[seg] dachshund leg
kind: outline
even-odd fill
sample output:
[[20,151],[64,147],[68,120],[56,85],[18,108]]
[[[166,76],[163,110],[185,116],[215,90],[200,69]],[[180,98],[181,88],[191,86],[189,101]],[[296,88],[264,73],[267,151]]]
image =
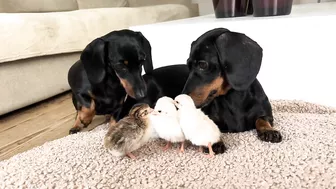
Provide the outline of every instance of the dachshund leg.
[[83,106],[80,109],[77,113],[77,115],[75,123],[73,127],[69,130],[69,134],[73,134],[79,132],[83,127],[82,128],[81,123],[84,127],[84,128],[87,127],[92,121],[95,115],[95,104],[93,100],[91,100],[91,103],[89,108],[87,108]]
[[277,143],[281,142],[282,140],[282,136],[279,131],[275,130],[271,125],[270,122],[262,118],[258,118],[256,121],[256,128],[258,136],[260,139],[260,140],[268,142]]
[[75,122],[73,127],[69,130],[69,134],[74,134],[78,132],[82,129],[79,115],[79,111],[77,111]]
[[112,115],[107,114],[106,116],[105,114],[105,123],[109,123],[111,119]]
[[91,102],[91,103],[89,108],[83,107],[81,109],[80,114],[80,118],[81,122],[84,126],[84,128],[88,126],[92,121],[94,117],[96,112],[95,111],[95,103],[92,99]]

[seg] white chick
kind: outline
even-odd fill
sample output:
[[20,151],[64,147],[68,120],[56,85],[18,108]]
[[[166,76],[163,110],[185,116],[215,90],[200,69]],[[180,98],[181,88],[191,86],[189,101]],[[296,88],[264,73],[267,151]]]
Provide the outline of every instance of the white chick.
[[212,148],[213,143],[217,143],[221,140],[220,137],[221,133],[217,125],[206,115],[199,109],[197,109],[191,97],[185,94],[182,94],[175,97],[175,104],[178,109],[179,121],[181,127],[186,139],[190,141],[193,145],[199,146],[200,151],[202,151],[202,146],[209,147],[209,153],[206,157],[213,157],[215,154]]
[[184,142],[185,138],[179,123],[177,110],[174,104],[175,101],[172,98],[165,96],[158,99],[155,106],[150,118],[151,120],[152,126],[155,130],[158,136],[163,139],[167,141],[167,142],[166,146],[162,149],[165,151],[167,150],[171,147],[171,143],[174,143],[181,142],[181,145],[180,152],[184,152]]

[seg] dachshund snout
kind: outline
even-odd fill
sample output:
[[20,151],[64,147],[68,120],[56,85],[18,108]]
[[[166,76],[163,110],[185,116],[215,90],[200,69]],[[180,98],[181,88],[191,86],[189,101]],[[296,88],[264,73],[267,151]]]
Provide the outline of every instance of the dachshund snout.
[[138,99],[144,98],[146,95],[146,89],[139,89],[135,91],[135,98]]

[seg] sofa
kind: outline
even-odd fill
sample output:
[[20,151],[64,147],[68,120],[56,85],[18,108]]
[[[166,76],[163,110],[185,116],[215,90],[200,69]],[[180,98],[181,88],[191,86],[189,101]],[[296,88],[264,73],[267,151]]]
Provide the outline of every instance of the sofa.
[[70,88],[67,81],[67,74],[69,67],[78,60],[81,52],[90,41],[113,30],[124,29],[136,25],[148,24],[192,17],[198,15],[197,5],[192,3],[191,0],[28,0],[0,0],[0,91],[0,115],[16,110],[46,99],[69,90]]

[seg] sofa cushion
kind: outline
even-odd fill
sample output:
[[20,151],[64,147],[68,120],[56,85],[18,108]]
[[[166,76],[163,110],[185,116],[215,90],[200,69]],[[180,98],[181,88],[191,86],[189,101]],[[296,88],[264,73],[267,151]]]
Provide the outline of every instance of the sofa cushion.
[[120,7],[126,7],[128,5],[128,1],[126,0],[77,0],[79,10],[80,9],[98,8],[103,8]]
[[0,12],[12,13],[25,12],[50,12],[67,11],[74,10],[78,9],[77,2],[76,0],[0,0],[0,6],[2,9],[0,8]]
[[7,64],[0,64],[0,88],[4,89],[0,94],[1,103],[0,110],[0,115],[7,113],[12,111],[40,101],[58,94],[65,91],[69,90],[69,85],[67,81],[67,74],[70,67],[75,61],[77,61],[80,55],[79,53],[71,53],[67,54],[30,58],[32,59],[14,61]]
[[134,7],[147,6],[153,5],[170,4],[178,4],[189,5],[191,4],[191,0],[128,0],[128,3],[130,7]]
[[3,0],[0,0],[0,13],[3,13],[4,11],[4,9]]
[[113,30],[123,29],[132,26],[186,18],[190,16],[189,10],[186,6],[177,4],[173,5],[162,5],[133,8],[128,7],[118,8],[87,9],[65,12],[43,13],[36,14],[32,13],[10,14],[0,14],[0,39],[1,43],[0,50],[0,63],[15,60],[39,56],[65,53],[82,51],[85,46],[92,40],[105,34]]

